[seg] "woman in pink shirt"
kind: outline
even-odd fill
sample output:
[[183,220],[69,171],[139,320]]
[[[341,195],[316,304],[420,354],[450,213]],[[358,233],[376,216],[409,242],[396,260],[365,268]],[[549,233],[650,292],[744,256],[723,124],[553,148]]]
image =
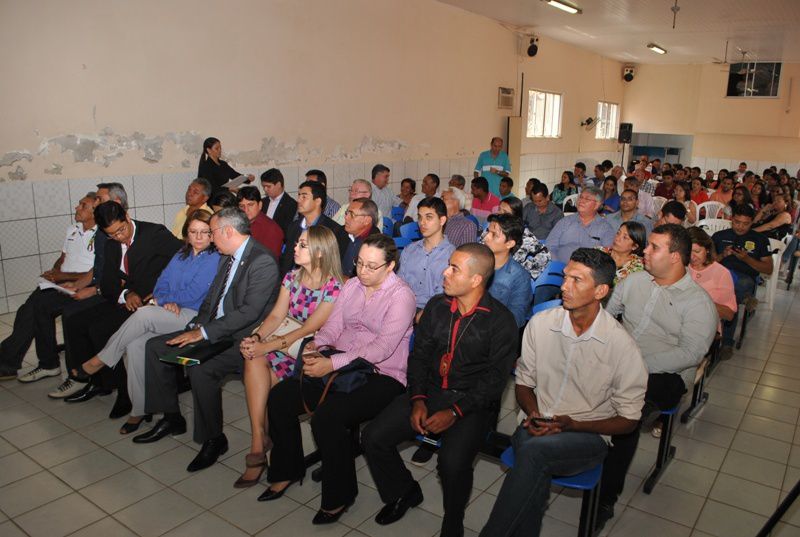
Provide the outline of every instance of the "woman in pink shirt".
[[[694,281],[707,291],[716,307],[720,320],[730,321],[737,310],[737,304],[732,276],[729,270],[714,260],[714,250],[713,241],[705,231],[697,227],[692,227],[687,229],[692,242],[689,271]],[[718,325],[718,331],[722,330]]]
[[335,523],[355,500],[358,493],[351,430],[363,422],[373,418],[397,396],[405,390],[409,344],[416,307],[415,293],[395,274],[399,257],[394,241],[384,235],[376,234],[365,238],[356,261],[357,277],[349,280],[342,289],[329,318],[306,348],[306,352],[330,347],[341,352],[325,357],[316,352],[303,355],[303,374],[316,379],[337,371],[358,358],[363,358],[375,366],[377,373],[368,376],[366,384],[348,393],[328,392],[323,403],[318,404],[323,391],[318,384],[293,377],[278,384],[270,393],[268,405],[269,435],[273,442],[268,478],[271,485],[258,499],[268,501],[280,498],[291,484],[302,479],[305,473],[304,456],[298,415],[305,413],[304,404],[315,411],[311,420],[311,429],[322,460],[322,486],[321,507],[313,520],[314,525]]

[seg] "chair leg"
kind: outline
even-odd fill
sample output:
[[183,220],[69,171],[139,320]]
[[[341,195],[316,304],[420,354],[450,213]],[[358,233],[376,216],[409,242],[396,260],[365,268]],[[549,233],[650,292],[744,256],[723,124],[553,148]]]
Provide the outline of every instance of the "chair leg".
[[578,537],[593,537],[596,524],[598,505],[599,507],[599,494],[600,484],[598,483],[593,489],[584,491],[581,509],[578,534]]
[[750,313],[749,313],[742,303],[741,305],[743,312],[742,317],[743,317],[742,321],[742,325],[739,336],[738,340],[736,342],[736,349],[740,349],[745,335],[747,323],[749,318]]
[[647,478],[644,485],[643,490],[646,494],[650,494],[658,481],[662,473],[674,456],[676,451],[675,447],[671,445],[671,440],[673,431],[674,413],[667,415],[662,415],[662,421],[663,425],[655,468]]
[[692,398],[690,405],[681,415],[680,421],[685,424],[697,414],[697,413],[708,400],[709,396],[704,390],[706,374],[704,373],[700,380],[694,386]]

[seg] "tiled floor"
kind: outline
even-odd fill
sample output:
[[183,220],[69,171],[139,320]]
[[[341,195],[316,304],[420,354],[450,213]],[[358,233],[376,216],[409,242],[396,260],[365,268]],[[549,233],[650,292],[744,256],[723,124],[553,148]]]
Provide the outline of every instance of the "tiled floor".
[[[229,381],[224,392],[226,431],[232,448],[221,463],[194,475],[184,471],[197,449],[189,433],[145,446],[136,445],[116,432],[121,422],[108,421],[111,397],[98,398],[77,407],[50,400],[44,394],[58,382],[54,378],[27,386],[14,381],[0,384],[0,537],[25,536],[216,536],[405,536],[426,537],[438,534],[442,515],[441,492],[432,461],[424,468],[409,466],[424,488],[425,502],[398,523],[379,528],[372,519],[382,505],[362,457],[358,460],[360,491],[357,503],[335,526],[315,527],[309,523],[319,504],[320,485],[307,479],[302,487],[293,486],[281,501],[256,503],[263,486],[242,491],[232,488],[249,446],[249,426],[241,382]],[[676,430],[677,455],[650,496],[641,491],[642,480],[654,463],[658,441],[645,433],[631,468],[622,502],[604,534],[613,537],[709,537],[752,537],[800,477],[800,359],[796,350],[800,342],[800,302],[793,293],[779,291],[773,313],[760,307],[743,348],[716,370],[709,384],[710,401],[695,421]],[[473,494],[465,519],[468,535],[475,535],[484,524],[503,479],[503,471],[494,461],[477,461]],[[581,498],[570,492],[553,490],[542,535],[571,537],[575,535]],[[772,536],[800,536],[800,507],[797,503]],[[508,392],[500,428],[508,433],[514,424],[513,400]],[[13,315],[0,316],[0,339],[10,333]],[[190,394],[182,395],[190,418]],[[306,444],[311,445],[308,428],[304,428]]]

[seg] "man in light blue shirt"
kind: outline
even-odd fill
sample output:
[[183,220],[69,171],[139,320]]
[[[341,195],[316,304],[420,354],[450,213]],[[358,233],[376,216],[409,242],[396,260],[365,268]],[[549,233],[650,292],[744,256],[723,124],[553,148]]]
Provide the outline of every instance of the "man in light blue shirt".
[[430,197],[420,201],[417,208],[420,232],[424,239],[415,242],[404,248],[400,258],[400,267],[398,274],[414,291],[416,297],[417,315],[417,322],[430,297],[443,292],[443,272],[448,266],[450,257],[455,248],[446,238],[443,231],[447,218],[447,210],[445,204],[440,198]]
[[553,259],[565,263],[569,262],[570,256],[577,248],[586,247],[610,246],[613,242],[616,230],[596,211],[602,206],[603,196],[602,190],[595,187],[585,187],[578,198],[577,213],[569,215],[558,221],[548,236],[547,243]]
[[491,149],[480,154],[475,166],[474,175],[475,178],[481,176],[486,178],[489,184],[489,191],[496,196],[500,197],[500,191],[499,187],[501,178],[510,176],[511,170],[511,165],[507,153],[502,151],[503,145],[503,139],[499,137],[494,137],[491,141]]
[[644,226],[648,237],[653,225],[653,221],[649,218],[638,212],[638,192],[631,189],[625,189],[620,196],[620,211],[606,216],[606,220],[612,227],[616,231],[623,222],[632,221],[640,223]]

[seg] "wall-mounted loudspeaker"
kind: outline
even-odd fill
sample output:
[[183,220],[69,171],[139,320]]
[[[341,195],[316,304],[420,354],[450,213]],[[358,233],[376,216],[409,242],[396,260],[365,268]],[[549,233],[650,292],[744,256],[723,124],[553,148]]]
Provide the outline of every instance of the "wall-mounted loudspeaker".
[[634,78],[635,74],[635,68],[632,66],[625,66],[623,70],[623,80],[627,82],[631,82]]
[[527,56],[532,57],[536,56],[538,52],[538,37],[532,36],[529,40],[529,45],[527,49]]
[[619,128],[618,139],[618,143],[631,143],[633,126],[632,123],[620,123]]

